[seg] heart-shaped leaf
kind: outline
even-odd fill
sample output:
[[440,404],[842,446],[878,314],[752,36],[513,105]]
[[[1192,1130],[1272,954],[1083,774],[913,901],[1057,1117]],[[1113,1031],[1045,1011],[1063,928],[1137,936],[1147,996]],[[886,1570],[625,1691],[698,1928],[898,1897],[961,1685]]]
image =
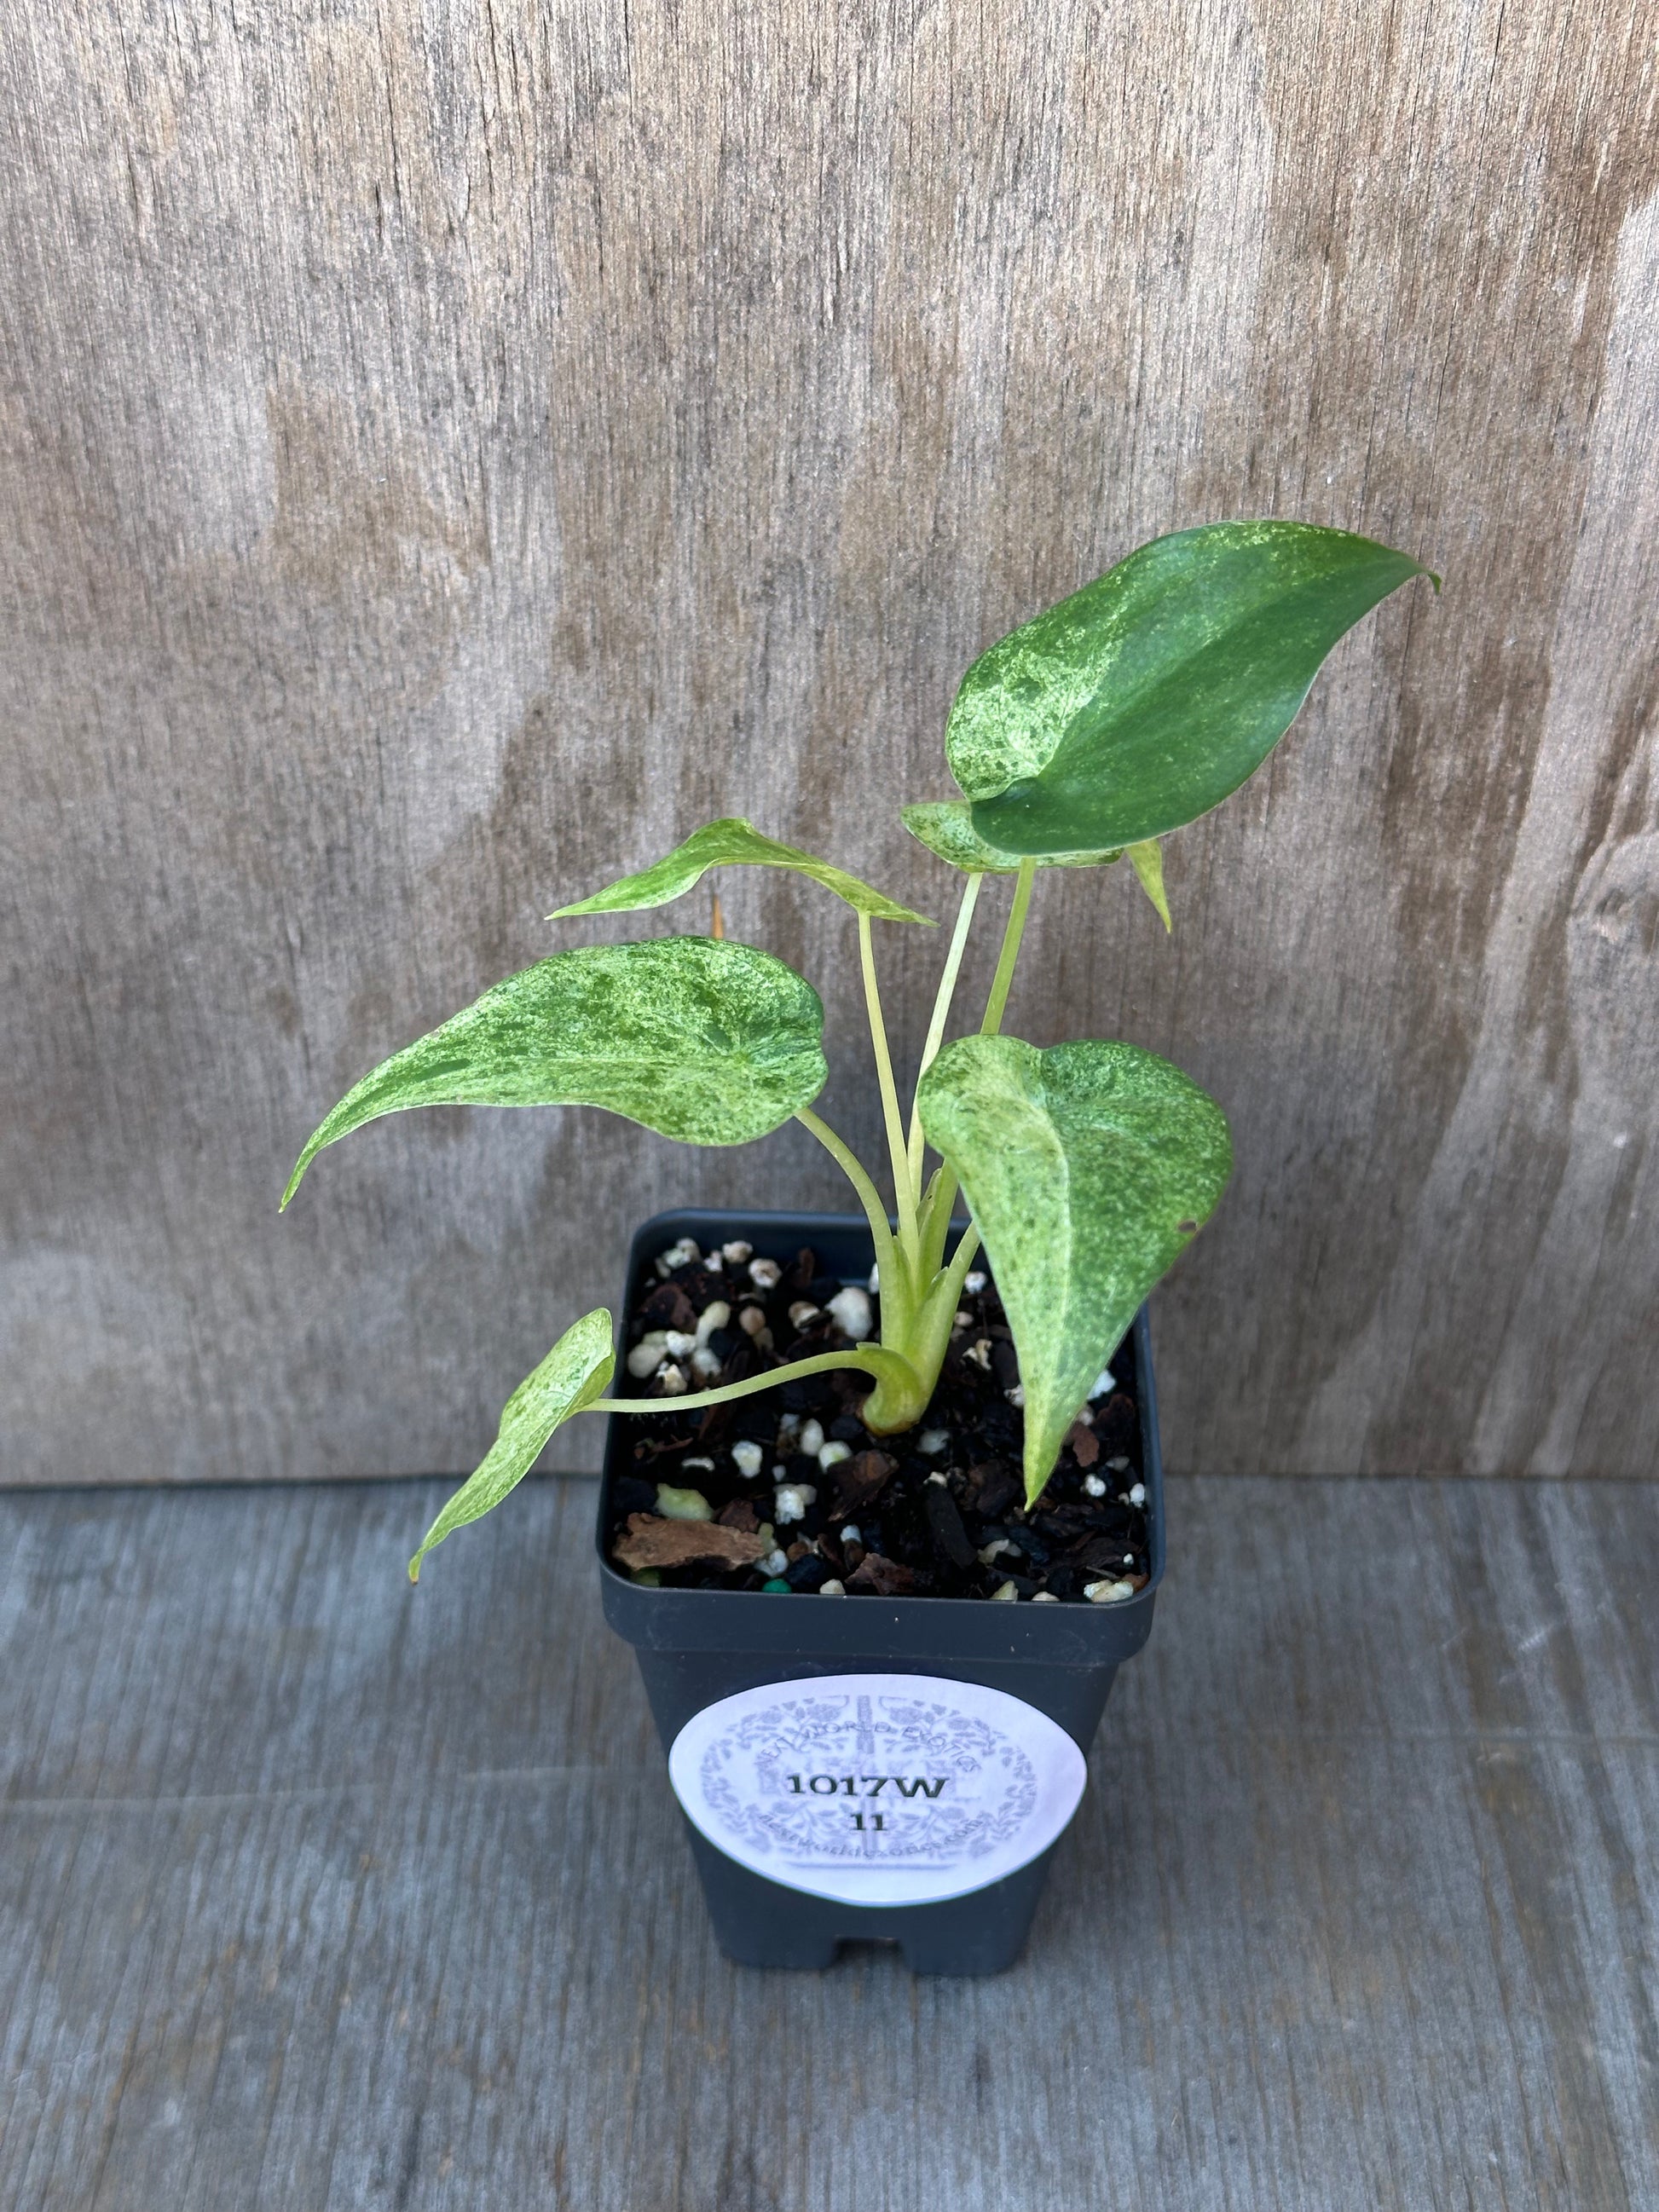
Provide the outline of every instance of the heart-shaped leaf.
[[282,1201],[285,1207],[316,1152],[367,1122],[386,1113],[441,1103],[513,1106],[587,1104],[603,1107],[682,1142],[715,1146],[739,1145],[769,1133],[817,1095],[828,1076],[821,1046],[823,1006],[816,990],[778,958],[750,946],[697,936],[574,950],[549,957],[494,986],[463,1012],[384,1062],[349,1091],[307,1142]]
[[1346,532],[1265,520],[1209,526],[1152,540],[1101,578],[1000,641],[969,667],[952,706],[945,743],[951,769],[972,805],[973,828],[989,845],[1015,855],[1132,845],[1183,825],[1219,804],[1259,766],[1297,714],[1324,658],[1344,633],[1404,581],[1430,572],[1409,556]]
[[797,848],[763,836],[743,817],[725,817],[699,830],[661,860],[548,916],[551,919],[659,907],[690,891],[710,867],[750,864],[769,866],[803,873],[836,893],[852,907],[877,919],[936,925],[848,873]]
[[[1003,851],[988,843],[974,829],[970,807],[961,800],[912,804],[900,810],[904,827],[934,854],[964,872],[1017,873],[1024,855]],[[1122,857],[1122,848],[1104,850],[1048,853],[1036,856],[1038,866],[1079,868],[1109,865]]]
[[502,1412],[496,1442],[474,1474],[449,1499],[428,1531],[409,1566],[410,1581],[417,1583],[423,1558],[457,1528],[478,1519],[502,1500],[524,1476],[559,1425],[602,1395],[613,1371],[612,1318],[608,1310],[595,1309],[566,1330],[543,1361],[513,1393]]
[[1066,1431],[1146,1295],[1210,1215],[1231,1173],[1231,1149],[1224,1115],[1206,1092],[1166,1060],[1126,1042],[1078,1042],[1042,1049],[1006,1036],[972,1036],[947,1046],[924,1074],[917,1095],[926,1135],[957,1175],[983,1238],[1016,1343],[1024,1398],[1026,1493],[1034,1501],[1053,1467]]

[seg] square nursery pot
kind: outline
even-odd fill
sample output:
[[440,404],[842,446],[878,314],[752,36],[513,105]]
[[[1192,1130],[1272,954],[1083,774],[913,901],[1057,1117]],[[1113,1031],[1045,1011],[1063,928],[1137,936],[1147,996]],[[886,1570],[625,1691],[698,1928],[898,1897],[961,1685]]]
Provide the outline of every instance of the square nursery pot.
[[[1139,1419],[1149,1581],[1134,1596],[1114,1602],[995,1603],[982,1599],[818,1595],[639,1585],[605,1556],[610,1486],[632,1470],[630,1416],[610,1418],[597,1533],[606,1621],[635,1648],[719,1942],[734,1961],[757,1966],[823,1968],[846,1939],[896,1942],[913,1972],[982,1974],[1011,1966],[1023,1948],[1058,1839],[1082,1792],[1084,1764],[1118,1668],[1146,1642],[1164,1560],[1164,1504],[1150,1335],[1144,1306],[1128,1339]],[[688,1235],[705,1250],[739,1238],[787,1266],[809,1244],[831,1274],[862,1281],[873,1260],[868,1225],[859,1217],[682,1210],[660,1214],[640,1229],[631,1246],[625,1314],[663,1248]]]

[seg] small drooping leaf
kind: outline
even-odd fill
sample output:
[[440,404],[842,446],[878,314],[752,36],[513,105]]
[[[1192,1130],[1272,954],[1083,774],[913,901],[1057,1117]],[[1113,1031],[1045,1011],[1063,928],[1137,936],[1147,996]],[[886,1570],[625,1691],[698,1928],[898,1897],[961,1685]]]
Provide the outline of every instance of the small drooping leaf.
[[428,1531],[409,1566],[410,1581],[416,1583],[422,1559],[454,1529],[480,1518],[504,1498],[524,1476],[559,1425],[603,1395],[613,1372],[612,1318],[608,1310],[591,1310],[567,1329],[541,1363],[512,1394],[501,1414],[496,1442],[473,1474],[449,1499]]
[[1042,1049],[1006,1036],[972,1036],[946,1046],[924,1075],[917,1095],[927,1137],[957,1174],[984,1242],[1015,1340],[1024,1397],[1026,1498],[1034,1501],[1053,1467],[1067,1430],[1144,1298],[1214,1209],[1231,1171],[1231,1147],[1222,1110],[1200,1088],[1164,1060],[1125,1042],[1079,1042]]
[[[900,810],[905,828],[939,858],[967,872],[1017,873],[1024,855],[1003,851],[988,843],[974,829],[969,805],[962,800],[911,804]],[[1122,857],[1122,848],[1097,851],[1051,853],[1036,856],[1038,866],[1078,868],[1109,865]]]
[[510,1106],[585,1104],[603,1107],[682,1142],[715,1146],[739,1145],[769,1133],[817,1095],[828,1076],[821,1046],[823,1006],[816,991],[772,954],[726,940],[686,937],[574,950],[553,956],[489,988],[474,1004],[379,1066],[345,1096],[307,1142],[282,1200],[285,1207],[317,1152],[386,1113],[441,1103]]
[[993,645],[966,672],[949,717],[945,746],[951,770],[972,805],[972,827],[989,845],[1015,855],[1133,845],[1183,825],[1219,804],[1257,768],[1297,713],[1326,655],[1349,629],[1407,580],[1431,573],[1409,556],[1352,533],[1291,522],[1264,520],[1212,525],[1152,540],[1100,578]]
[[763,864],[802,873],[828,888],[857,910],[878,919],[935,926],[927,918],[890,899],[851,875],[793,847],[763,836],[743,817],[725,817],[700,829],[661,860],[548,916],[552,920],[605,912],[630,911],[662,906],[691,890],[710,867]]
[[1164,887],[1161,848],[1156,839],[1139,842],[1127,848],[1129,857],[1141,886],[1159,915],[1168,933],[1172,930],[1172,922]]

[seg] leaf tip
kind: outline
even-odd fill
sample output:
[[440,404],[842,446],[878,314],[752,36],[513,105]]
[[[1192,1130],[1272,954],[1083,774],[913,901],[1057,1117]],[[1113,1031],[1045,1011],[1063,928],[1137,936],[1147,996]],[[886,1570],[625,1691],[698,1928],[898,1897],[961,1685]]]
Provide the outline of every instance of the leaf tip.
[[1127,848],[1137,877],[1148,899],[1154,908],[1168,934],[1172,933],[1172,920],[1164,885],[1161,851],[1157,840],[1139,841]]
[[423,1550],[418,1553],[410,1560],[408,1567],[408,1577],[411,1586],[418,1586],[420,1567],[424,1553]]

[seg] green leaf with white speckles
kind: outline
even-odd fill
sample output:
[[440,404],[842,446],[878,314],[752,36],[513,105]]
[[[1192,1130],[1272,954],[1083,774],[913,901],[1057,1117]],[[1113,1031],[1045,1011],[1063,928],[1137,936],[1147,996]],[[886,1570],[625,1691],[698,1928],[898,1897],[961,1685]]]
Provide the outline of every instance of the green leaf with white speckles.
[[557,909],[549,919],[654,908],[668,902],[691,890],[710,867],[739,865],[766,865],[804,874],[828,888],[857,910],[878,919],[933,925],[929,921],[832,865],[758,832],[745,818],[725,817],[699,830],[661,860],[580,901]]
[[472,1475],[448,1500],[428,1531],[408,1568],[410,1583],[417,1582],[423,1558],[456,1528],[477,1520],[501,1501],[526,1474],[558,1425],[603,1395],[614,1369],[611,1313],[603,1308],[587,1313],[566,1330],[543,1361],[513,1393],[502,1412],[496,1442]]
[[[988,843],[974,829],[969,805],[962,800],[911,804],[900,810],[904,827],[934,854],[966,872],[1017,873],[1023,855],[1001,851]],[[1110,865],[1123,857],[1121,848],[1045,854],[1037,857],[1037,866],[1077,868]]]
[[781,960],[753,947],[707,938],[684,937],[569,951],[550,957],[493,987],[465,1010],[381,1064],[350,1091],[307,1141],[283,1200],[285,1207],[318,1151],[386,1113],[441,1103],[509,1106],[587,1104],[605,1108],[681,1142],[714,1146],[741,1145],[771,1132],[817,1095],[828,1076],[821,1046],[823,1007],[816,990]]
[[1431,573],[1409,556],[1353,534],[1287,521],[1220,523],[1158,538],[1140,548],[1102,577],[1000,641],[969,668],[951,711],[945,743],[948,763],[972,807],[972,827],[990,846],[1018,856],[1131,845],[1173,830],[1218,805],[1259,766],[1299,710],[1323,659],[1345,633],[1404,581]]
[[1212,1099],[1170,1063],[1128,1043],[1085,1041],[1042,1049],[1008,1036],[972,1036],[946,1046],[924,1074],[917,1096],[927,1137],[957,1173],[982,1237],[1018,1351],[1024,1400],[1026,1497],[1034,1501],[1053,1468],[1067,1430],[1146,1297],[1212,1212],[1231,1173],[1231,1151],[1225,1118]]

